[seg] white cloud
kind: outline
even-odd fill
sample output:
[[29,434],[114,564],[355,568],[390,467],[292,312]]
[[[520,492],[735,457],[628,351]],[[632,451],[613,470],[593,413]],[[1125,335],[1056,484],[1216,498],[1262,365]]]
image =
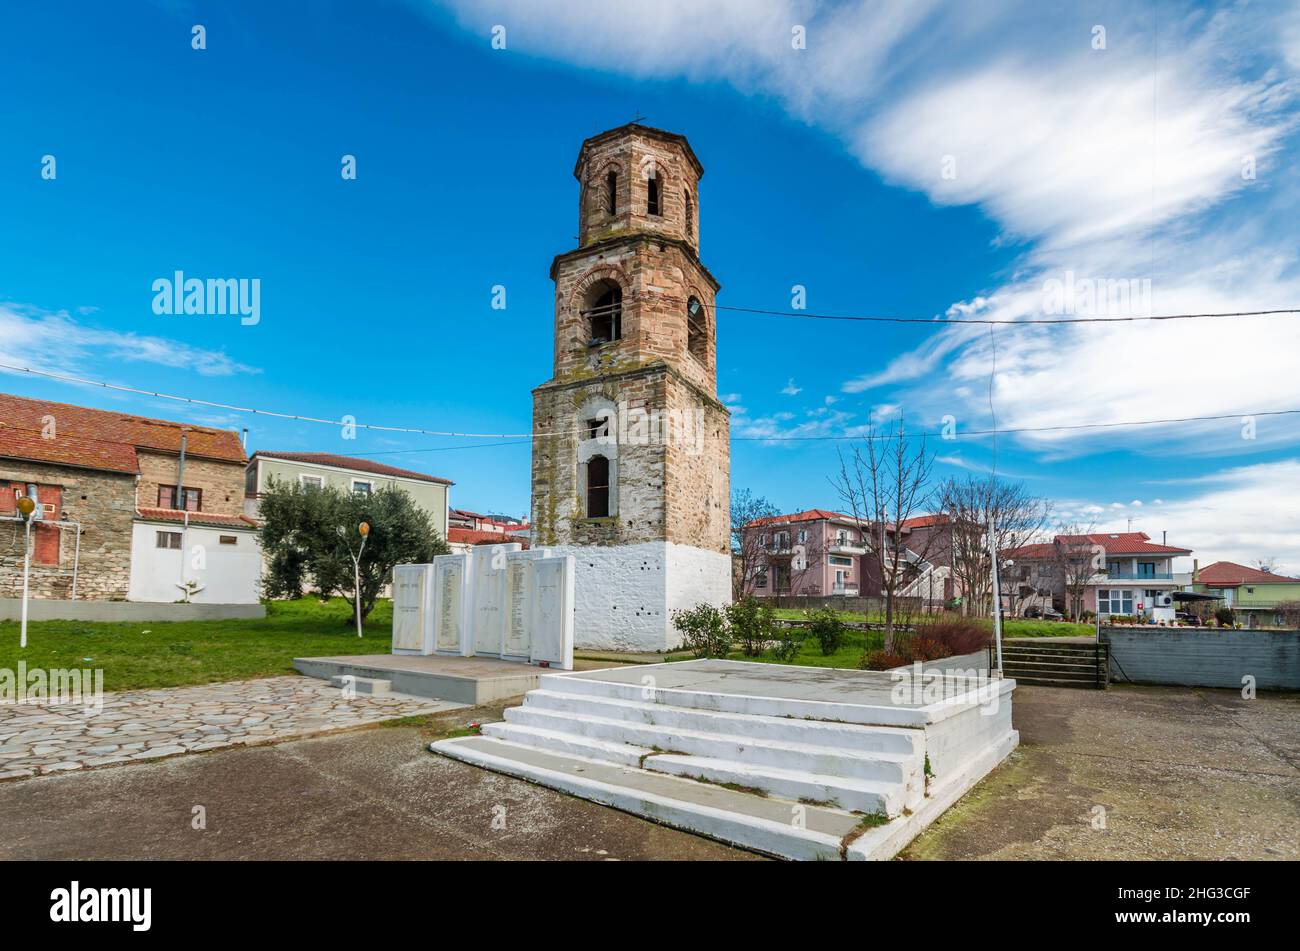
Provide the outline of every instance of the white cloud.
[[144,363],[191,370],[205,376],[224,376],[260,372],[255,368],[237,362],[223,352],[190,346],[172,339],[103,329],[75,321],[64,311],[53,312],[11,303],[0,303],[0,363],[65,374],[84,372],[96,361],[111,363]]
[[[497,1],[490,21],[473,0],[442,0],[465,29],[486,36],[492,22],[507,25],[511,51],[642,77],[724,81],[743,92],[773,97],[792,115],[836,134],[864,165],[941,205],[975,205],[1000,227],[1002,242],[1024,241],[1024,250],[998,285],[971,288],[967,300],[932,305],[949,318],[980,313],[1012,321],[1042,314],[1044,281],[1071,272],[1086,280],[1151,279],[1150,311],[1162,313],[1263,309],[1300,303],[1300,275],[1292,219],[1300,188],[1288,178],[1300,47],[1300,13],[1268,4],[1229,3],[1207,9],[1190,1],[1161,5],[1158,28],[1151,7],[1099,0],[1086,19],[1044,15],[1033,1],[963,4],[959,11],[928,2],[822,3],[811,0],[637,0]],[[906,405],[911,419],[987,420],[988,380],[996,348],[995,412],[1001,429],[1297,409],[1293,363],[1300,346],[1300,318],[1250,319],[996,329],[951,325],[877,370],[844,382],[845,393],[885,390],[878,399]],[[1055,458],[1099,447],[1228,454],[1243,447],[1239,420],[1215,423],[1020,435],[1016,439]],[[1300,436],[1300,422],[1261,416],[1253,448],[1280,444]],[[1092,50],[1089,25],[1107,24],[1108,50]],[[790,48],[793,25],[807,27],[807,50]],[[1240,175],[1247,156],[1257,164],[1256,180]],[[945,155],[954,159],[956,177],[942,176]]]
[[[1300,565],[1300,494],[1288,489],[1300,484],[1300,458],[1229,468],[1202,480],[1206,490],[1183,499],[1164,501],[1157,516],[1147,514],[1132,526],[1158,540],[1166,530],[1170,544],[1192,549],[1201,566],[1222,559],[1249,565],[1254,558],[1272,556],[1291,566]],[[1099,522],[1098,531],[1125,530],[1127,519]]]
[[780,392],[785,395],[792,396],[797,395],[803,390],[797,386],[794,378],[790,378],[787,384]]

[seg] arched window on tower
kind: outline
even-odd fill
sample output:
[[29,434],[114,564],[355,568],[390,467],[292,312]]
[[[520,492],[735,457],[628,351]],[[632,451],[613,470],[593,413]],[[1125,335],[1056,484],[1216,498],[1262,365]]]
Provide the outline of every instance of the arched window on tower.
[[647,179],[647,214],[655,216],[661,215],[660,191],[660,185],[657,173],[652,167],[649,172]]
[[692,296],[688,301],[687,307],[688,329],[688,351],[698,360],[702,363],[707,363],[708,344],[707,323],[704,307],[696,297]]
[[688,238],[693,238],[694,234],[693,215],[693,203],[689,191],[684,191],[684,197],[685,219],[685,233]]
[[609,461],[604,455],[593,455],[586,464],[586,514],[588,518],[598,518],[609,517]]
[[617,213],[617,193],[618,177],[617,172],[610,170],[606,176],[606,182],[605,195],[607,212],[611,217]]
[[616,340],[623,336],[623,289],[614,282],[606,280],[595,285],[587,293],[587,306],[583,308],[582,315],[586,318],[589,335],[587,339],[589,347]]

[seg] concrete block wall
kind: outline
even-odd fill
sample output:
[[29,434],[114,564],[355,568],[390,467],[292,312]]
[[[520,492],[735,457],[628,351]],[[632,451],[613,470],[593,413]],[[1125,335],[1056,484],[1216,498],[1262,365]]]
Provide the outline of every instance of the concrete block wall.
[[1251,676],[1259,689],[1300,690],[1300,631],[1224,630],[1143,626],[1134,628],[1102,627],[1102,640],[1110,645],[1112,681],[1218,687],[1242,689],[1244,677]]

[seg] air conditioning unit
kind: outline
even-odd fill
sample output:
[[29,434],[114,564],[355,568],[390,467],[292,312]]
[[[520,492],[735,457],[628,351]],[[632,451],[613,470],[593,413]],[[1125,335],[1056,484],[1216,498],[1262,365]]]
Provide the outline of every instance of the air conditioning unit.
[[1155,597],[1154,602],[1154,607],[1171,607],[1173,604],[1172,596],[1168,594],[1160,594]]

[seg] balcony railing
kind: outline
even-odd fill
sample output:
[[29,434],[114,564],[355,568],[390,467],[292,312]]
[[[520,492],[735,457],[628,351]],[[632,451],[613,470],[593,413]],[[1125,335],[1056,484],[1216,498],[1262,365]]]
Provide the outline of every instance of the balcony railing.
[[1156,582],[1171,582],[1175,579],[1173,573],[1165,573],[1143,574],[1126,571],[1115,572],[1103,570],[1098,573],[1098,577],[1103,580],[1131,582],[1141,582],[1145,581]]
[[858,586],[840,585],[836,585],[832,587],[832,594],[843,596],[858,596],[859,590]]
[[827,549],[830,554],[852,555],[862,555],[866,553],[866,548],[861,543],[835,539],[829,542]]

